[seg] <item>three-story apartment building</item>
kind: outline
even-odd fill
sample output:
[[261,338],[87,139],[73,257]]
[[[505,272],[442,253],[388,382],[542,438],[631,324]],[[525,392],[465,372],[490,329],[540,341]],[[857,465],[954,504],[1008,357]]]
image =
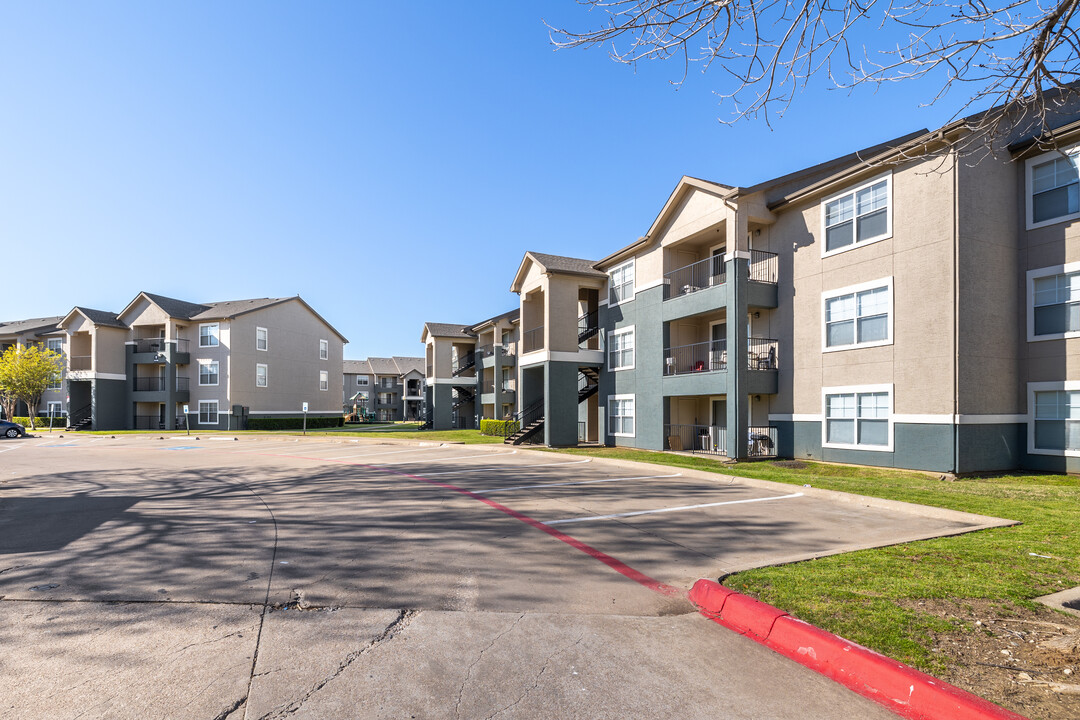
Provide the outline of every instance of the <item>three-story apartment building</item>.
[[[57,324],[61,317],[48,317],[9,322],[0,322],[0,354],[15,346],[37,345],[60,354],[66,353],[66,336]],[[67,412],[67,405],[63,385],[63,374],[53,386],[46,390],[42,397],[40,407],[29,409],[21,402],[17,408],[16,416],[24,416],[32,414],[45,418],[53,417],[58,424],[63,422]]]
[[371,357],[362,361],[345,361],[344,373],[345,399],[346,408],[350,411],[354,402],[358,409],[362,407],[373,413],[379,422],[418,421],[424,418],[424,359],[419,357],[394,356],[389,358]]
[[951,144],[966,132],[962,121],[933,132],[922,131],[748,188],[684,176],[642,238],[596,262],[527,252],[511,287],[520,297],[519,405],[537,408],[538,433],[548,445],[571,445],[584,440],[658,450],[708,452],[735,458],[777,455],[849,463],[959,472],[1021,468],[1080,471],[1080,379],[1072,360],[1080,351],[1080,119],[1080,115],[1055,117],[1054,144],[1018,131],[985,156],[959,155]]

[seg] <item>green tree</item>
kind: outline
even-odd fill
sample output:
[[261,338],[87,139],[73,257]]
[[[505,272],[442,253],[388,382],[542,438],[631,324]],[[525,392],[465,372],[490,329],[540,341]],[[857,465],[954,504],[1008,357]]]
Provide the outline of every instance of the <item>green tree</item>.
[[28,406],[31,428],[36,430],[35,417],[37,408],[44,393],[62,374],[63,362],[61,355],[40,345],[20,346],[16,345],[11,347],[0,356],[0,403],[9,418],[14,416],[17,403],[21,400]]

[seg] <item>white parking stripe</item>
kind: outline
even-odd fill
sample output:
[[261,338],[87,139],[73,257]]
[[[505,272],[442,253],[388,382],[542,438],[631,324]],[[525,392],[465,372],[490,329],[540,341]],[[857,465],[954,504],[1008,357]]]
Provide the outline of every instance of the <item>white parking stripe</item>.
[[[435,462],[445,462],[457,460],[471,459],[479,457],[487,457],[517,454],[516,450],[508,452],[500,453],[486,453],[478,455],[452,457],[448,458],[441,458],[433,461]],[[433,462],[432,459],[420,459],[418,460],[399,461],[387,463],[372,463],[379,466],[384,466],[406,464],[411,464],[423,462]]]
[[331,460],[339,460],[356,457],[371,456],[377,456],[415,452],[421,452],[426,451],[452,448],[453,446],[438,446],[436,447],[413,447],[403,450],[399,450],[379,452],[367,452],[342,456],[328,457],[324,459]]
[[795,493],[788,495],[711,503],[666,508],[596,516],[564,519],[543,522],[542,524],[551,525],[628,517],[649,514],[670,512],[728,505],[788,499],[802,497],[804,493]]
[[424,477],[452,474],[460,474],[474,472],[481,472],[491,470],[510,470],[525,469],[535,467],[546,467],[568,465],[573,465],[591,462],[590,458],[585,460],[566,462],[525,465],[515,465],[509,464],[501,466],[495,466],[472,468],[454,471],[444,471],[432,473],[423,473]]
[[0,453],[17,449],[21,446],[16,445],[11,447],[0,449]]
[[681,473],[665,475],[628,477],[622,478],[611,478],[560,483],[550,483],[522,486],[506,487],[473,491],[479,494],[488,494],[499,492],[541,488],[571,486],[634,480],[680,477]]

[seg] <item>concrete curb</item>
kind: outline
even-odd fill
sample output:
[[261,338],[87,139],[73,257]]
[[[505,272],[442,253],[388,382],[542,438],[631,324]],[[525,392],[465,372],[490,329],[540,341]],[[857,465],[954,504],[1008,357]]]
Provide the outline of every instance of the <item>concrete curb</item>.
[[790,616],[786,612],[720,585],[712,580],[700,579],[694,585],[688,597],[706,617],[767,647],[845,686],[863,696],[910,720],[1026,720],[1024,717],[892,659]]

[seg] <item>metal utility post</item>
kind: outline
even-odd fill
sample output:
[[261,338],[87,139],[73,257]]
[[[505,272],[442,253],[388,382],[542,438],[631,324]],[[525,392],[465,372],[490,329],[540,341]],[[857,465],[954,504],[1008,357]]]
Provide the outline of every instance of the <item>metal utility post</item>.
[[185,418],[185,424],[186,434],[190,437],[190,424],[188,414],[189,416],[189,407],[188,403],[183,405],[183,410]]
[[309,406],[308,402],[303,402],[302,411],[303,409],[303,435],[306,436],[306,418],[308,411]]

